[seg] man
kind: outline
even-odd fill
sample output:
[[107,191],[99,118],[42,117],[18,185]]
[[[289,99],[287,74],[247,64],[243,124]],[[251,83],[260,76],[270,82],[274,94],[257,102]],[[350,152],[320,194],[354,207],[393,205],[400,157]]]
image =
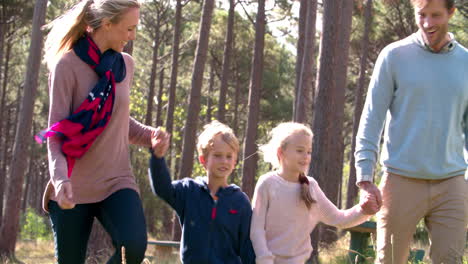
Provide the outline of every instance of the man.
[[462,263],[468,217],[468,177],[467,171],[468,158],[468,50],[455,41],[452,34],[448,33],[448,24],[455,11],[454,0],[411,0],[415,11],[416,22],[419,30],[405,39],[392,43],[383,49],[376,62],[370,85],[357,136],[356,159],[357,183],[364,194],[373,193],[380,199],[380,190],[371,182],[378,153],[382,130],[386,121],[381,162],[384,173],[380,186],[382,201],[382,209],[377,215],[377,263],[407,264],[410,243],[418,222],[423,218],[431,238],[430,256],[433,263]]

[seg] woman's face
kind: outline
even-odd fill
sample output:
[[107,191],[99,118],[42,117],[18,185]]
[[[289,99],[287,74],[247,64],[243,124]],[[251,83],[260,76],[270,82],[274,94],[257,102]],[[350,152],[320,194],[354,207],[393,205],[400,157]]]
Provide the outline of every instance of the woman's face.
[[137,26],[139,22],[139,8],[130,8],[123,14],[119,22],[115,23],[109,23],[107,26],[107,46],[112,49],[118,52],[122,52],[125,46],[130,40],[134,40],[136,36],[136,32]]

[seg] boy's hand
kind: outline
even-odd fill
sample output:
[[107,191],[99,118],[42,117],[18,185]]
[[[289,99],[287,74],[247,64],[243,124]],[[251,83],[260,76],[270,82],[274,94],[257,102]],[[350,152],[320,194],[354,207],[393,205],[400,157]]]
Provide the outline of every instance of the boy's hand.
[[157,158],[159,158],[163,157],[166,153],[168,149],[170,142],[169,144],[170,135],[166,132],[161,129],[152,132],[151,139],[152,146],[152,150],[154,154]]
[[360,197],[360,205],[364,214],[368,215],[372,215],[377,213],[380,209],[380,204],[379,206],[378,200],[376,196],[372,194],[364,192]]

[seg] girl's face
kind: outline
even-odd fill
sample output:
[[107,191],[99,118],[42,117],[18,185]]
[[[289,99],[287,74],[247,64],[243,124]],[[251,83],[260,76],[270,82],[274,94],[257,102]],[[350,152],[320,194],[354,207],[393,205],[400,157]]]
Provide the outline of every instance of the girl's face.
[[302,132],[296,132],[291,135],[286,139],[286,143],[285,147],[278,149],[278,155],[280,163],[283,170],[288,171],[292,173],[303,173],[307,174],[307,173],[311,159],[312,143],[312,137]]
[[107,42],[108,48],[112,49],[118,52],[122,52],[125,46],[130,40],[134,40],[136,37],[136,32],[137,26],[139,22],[139,8],[131,8],[124,13],[120,21],[114,24],[109,22],[106,26],[107,32]]

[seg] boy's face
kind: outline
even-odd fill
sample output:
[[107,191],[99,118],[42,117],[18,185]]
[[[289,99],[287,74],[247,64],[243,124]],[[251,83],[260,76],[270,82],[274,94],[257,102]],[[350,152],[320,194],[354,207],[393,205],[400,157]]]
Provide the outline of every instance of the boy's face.
[[423,38],[425,43],[435,51],[439,51],[449,40],[448,34],[448,23],[454,12],[454,9],[447,9],[445,0],[433,0],[429,1],[421,1],[418,3],[414,4],[415,15],[417,26],[421,30]]
[[209,177],[219,178],[223,178],[227,179],[232,172],[236,164],[237,158],[237,152],[229,145],[225,141],[224,142],[219,134],[213,140],[213,144],[212,148],[206,156],[201,156],[200,161],[205,168]]

